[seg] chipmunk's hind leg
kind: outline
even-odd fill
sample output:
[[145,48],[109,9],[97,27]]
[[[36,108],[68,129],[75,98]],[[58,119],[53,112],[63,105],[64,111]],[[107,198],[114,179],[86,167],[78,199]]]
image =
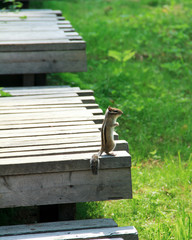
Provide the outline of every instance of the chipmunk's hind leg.
[[116,154],[112,152],[106,152],[106,154],[112,156],[116,156]]

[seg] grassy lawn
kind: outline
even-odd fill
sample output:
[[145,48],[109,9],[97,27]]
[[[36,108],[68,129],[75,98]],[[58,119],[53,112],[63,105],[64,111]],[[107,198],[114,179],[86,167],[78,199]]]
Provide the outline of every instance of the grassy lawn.
[[49,84],[58,85],[68,84],[94,90],[97,102],[104,111],[108,105],[122,109],[124,114],[119,120],[120,125],[117,130],[121,139],[125,139],[129,142],[130,152],[132,156],[132,162],[133,200],[127,200],[109,201],[77,204],[77,219],[88,218],[111,217],[121,226],[134,225],[138,230],[140,239],[162,239],[166,240],[171,239],[188,240],[192,239],[192,125],[192,70],[191,66],[192,56],[192,0],[186,0],[84,0],[64,0],[50,1],[31,1],[31,7],[58,9],[62,10],[64,15],[87,42],[88,72],[74,74],[70,73],[49,75]]

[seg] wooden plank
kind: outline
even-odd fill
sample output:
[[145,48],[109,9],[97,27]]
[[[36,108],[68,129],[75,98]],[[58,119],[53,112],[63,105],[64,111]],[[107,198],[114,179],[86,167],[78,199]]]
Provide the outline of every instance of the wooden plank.
[[[53,145],[35,146],[8,148],[0,149],[0,158],[21,157],[40,156],[65,154],[82,153],[92,152],[98,153],[100,149],[101,144],[101,140],[99,143],[99,141],[97,142],[89,142],[81,143],[83,142],[72,144],[65,144]],[[128,148],[128,144],[124,141],[125,142],[120,141],[116,141],[116,146],[115,151],[123,150],[127,150]]]
[[40,94],[36,95],[32,95],[28,96],[29,95],[21,96],[13,96],[12,94],[12,97],[3,98],[2,100],[0,99],[1,102],[6,102],[7,100],[7,102],[15,100],[16,101],[21,100],[21,101],[37,99],[53,99],[62,98],[66,98],[70,97],[70,98],[74,97],[78,97],[78,94],[75,92],[68,93],[66,92],[64,93],[59,93],[49,94],[45,95],[47,94],[42,95]]
[[62,14],[63,13],[59,10],[43,9],[21,9],[20,11],[15,13],[16,12],[12,12],[8,10],[2,10],[0,11],[0,15],[6,15],[10,16],[14,14],[26,15],[31,16],[35,15],[36,16],[43,16],[48,14],[49,15],[56,15],[61,16]]
[[[101,137],[101,134],[97,132],[90,132],[88,133],[80,133],[82,134],[77,133],[69,135],[56,135],[40,136],[20,137],[15,137],[10,140],[9,138],[0,139],[1,147],[2,148],[15,147],[22,146],[20,147],[29,146],[33,146],[49,144],[54,144],[69,143],[80,142],[84,142],[85,139],[90,142],[91,141],[100,141]],[[114,135],[114,139],[117,140],[118,140],[118,134],[115,133]]]
[[53,109],[54,116],[49,113],[51,112],[47,111],[45,112],[29,113],[26,114],[25,112],[21,113],[7,114],[2,114],[0,120],[0,122],[8,121],[13,119],[14,117],[14,120],[35,119],[40,119],[45,118],[47,121],[47,119],[51,119],[52,117],[57,118],[57,117],[62,118],[60,117],[66,118],[86,116],[92,116],[92,114],[97,115],[99,115],[103,113],[101,109],[98,108],[94,109],[80,109],[82,110],[77,113],[77,112],[79,109],[72,108],[71,110],[70,108],[65,111],[54,111]]
[[53,18],[59,18],[59,19],[64,16],[58,16],[55,14],[48,13],[28,12],[24,12],[20,11],[14,12],[13,11],[5,12],[0,11],[0,19],[6,19],[17,18],[21,17],[21,19],[25,16],[31,18],[38,18],[43,19],[48,17]]
[[7,32],[11,31],[12,32],[16,32],[31,31],[31,32],[38,31],[52,31],[59,30],[59,27],[57,25],[53,26],[55,25],[49,26],[38,26],[40,25],[34,26],[29,26],[31,25],[23,26],[11,26],[7,25],[9,26],[0,26],[0,31],[3,32]]
[[[26,206],[57,204],[93,201],[100,201],[112,199],[127,199],[132,198],[131,177],[130,168],[125,167],[119,168],[100,169],[99,174],[97,175],[93,175],[90,169],[79,171],[69,171],[48,173],[34,174],[27,174],[15,176],[14,175],[8,176],[0,176],[0,185],[1,186],[0,193],[0,207],[3,208],[7,207]],[[110,166],[113,166],[113,161],[110,161]]]
[[[75,171],[79,171],[88,170],[90,165],[90,160],[91,156],[95,153],[95,149],[92,153],[88,152],[89,153],[81,153],[64,155],[44,156],[25,157],[15,158],[0,158],[0,176],[7,176],[24,174],[49,173],[56,172]],[[119,168],[127,168],[131,167],[131,158],[129,154],[125,151],[116,151],[116,156],[102,155],[100,159],[100,168],[105,169],[112,168],[110,169]]]
[[55,85],[51,85],[49,86],[38,86],[22,87],[4,87],[3,90],[8,91],[16,92],[20,92],[22,93],[26,92],[30,93],[31,91],[35,92],[39,92],[40,91],[44,93],[44,94],[49,92],[52,91],[80,91],[82,90],[78,87],[71,87],[67,85],[57,85],[59,86]]
[[35,25],[37,24],[45,26],[48,25],[53,25],[58,24],[56,25],[61,25],[65,24],[65,20],[56,20],[58,19],[52,20],[52,19],[45,21],[43,21],[40,19],[35,21],[31,20],[20,20],[16,21],[12,20],[11,21],[5,20],[7,21],[0,21],[0,26],[4,26],[9,25],[15,26],[19,24],[22,26],[23,25]]
[[95,103],[95,98],[92,96],[85,96],[80,97],[68,98],[62,99],[64,98],[52,99],[32,99],[34,100],[27,99],[24,101],[14,101],[14,99],[11,101],[7,101],[1,100],[1,106],[24,106],[26,105],[31,106],[37,105],[35,106],[42,105],[47,105],[64,104],[74,104],[91,103]]
[[[83,104],[83,103],[81,104],[66,104],[60,105],[54,104],[50,106],[51,105],[45,106],[47,105],[42,106],[38,106],[38,110],[40,110],[45,111],[49,109],[50,110],[58,109],[60,111],[61,109],[66,110],[69,108],[79,108],[77,109],[83,108],[90,109],[94,109],[98,108],[98,104],[94,103]],[[35,112],[37,110],[36,106],[18,106],[12,107],[0,106],[0,112],[1,114],[8,113],[12,113],[16,112],[18,113],[23,111],[30,112]]]
[[[137,230],[132,226],[128,226],[130,227],[125,227],[105,228],[96,229],[80,230],[63,232],[49,233],[45,233],[37,234],[35,237],[39,240],[43,240],[47,239],[52,240],[58,240],[58,239],[62,240],[66,239],[70,240],[85,239],[106,239],[107,237],[110,239],[119,238],[117,239],[121,238],[125,240],[138,240],[138,235]],[[34,235],[30,234],[29,235],[21,236],[17,236],[17,240],[30,240],[34,239]],[[9,238],[8,236],[3,239],[5,240],[15,240],[14,236],[10,236]]]
[[3,32],[21,32],[25,31],[29,32],[30,31],[32,32],[37,31],[35,32],[44,31],[53,31],[53,32],[60,29],[61,30],[65,32],[75,32],[75,29],[71,27],[73,26],[71,24],[68,24],[64,25],[60,25],[42,26],[37,25],[31,26],[32,25],[16,26],[7,25],[5,26],[0,26],[0,31]]
[[[29,124],[17,123],[19,124],[12,124],[0,125],[0,130],[7,130],[24,129],[39,128],[52,127],[56,127],[61,126],[59,127],[68,126],[75,126],[84,125],[82,126],[94,124],[94,121],[89,120],[87,121],[77,121],[79,120],[72,122],[54,122],[37,123]],[[102,120],[99,122],[102,123]]]
[[12,124],[15,125],[23,125],[23,128],[28,127],[27,125],[35,124],[37,125],[36,128],[40,124],[48,123],[49,124],[52,126],[51,124],[54,123],[62,123],[60,124],[67,122],[69,123],[68,125],[73,122],[82,121],[93,121],[96,123],[102,123],[104,117],[102,116],[104,115],[88,116],[77,116],[65,118],[63,117],[57,118],[51,115],[49,118],[50,119],[41,118],[43,119],[39,119],[33,120],[35,119],[28,119],[22,120],[24,119],[14,120],[14,119],[7,122],[4,121],[0,123],[2,128],[3,126],[11,128]]
[[[107,237],[111,239],[121,238],[125,240],[138,240],[138,234],[136,229],[132,226],[127,226],[129,227],[120,227],[106,228],[77,230],[75,231],[60,232],[52,233],[42,233],[38,234],[35,236],[31,234],[26,235],[22,236],[17,236],[17,240],[30,240],[34,239],[34,237],[39,240],[43,240],[47,239],[52,240],[58,240],[58,239],[62,240],[67,239],[71,240],[84,239],[106,239]],[[14,236],[8,236],[3,239],[7,240],[15,240]]]
[[[83,140],[76,139],[76,142],[66,142],[62,139],[63,141],[58,142],[60,141],[55,142],[55,140],[50,141],[49,139],[45,139],[44,142],[41,142],[37,145],[22,146],[12,147],[8,147],[0,148],[0,158],[4,157],[6,156],[2,154],[17,154],[18,152],[23,153],[26,155],[29,151],[33,151],[31,156],[35,153],[37,156],[37,152],[41,151],[61,149],[67,149],[73,151],[73,149],[82,148],[92,147],[96,147],[100,150],[101,142],[100,137],[96,136],[94,140],[89,138],[86,140],[81,139]],[[115,151],[124,151],[122,150],[128,151],[128,143],[124,140],[116,140],[116,146]],[[48,152],[43,152],[44,155]]]
[[83,220],[64,221],[58,222],[45,223],[31,224],[22,225],[10,226],[0,226],[0,236],[8,236],[15,235],[41,233],[49,232],[68,231],[84,229],[106,228],[111,227],[117,227],[117,225],[113,219],[87,219]]
[[[11,139],[0,139],[1,146],[2,150],[3,148],[18,147],[33,146],[37,146],[51,144],[59,144],[63,143],[66,144],[73,143],[77,143],[84,142],[85,140],[90,142],[93,141],[100,141],[101,137],[100,133],[96,133],[90,132],[92,133],[85,133],[69,135],[51,135],[47,136],[23,137],[16,137]],[[114,138],[117,139],[117,137]]]
[[[32,113],[36,113],[41,112],[39,113],[48,112],[53,112],[51,113],[62,111],[67,111],[71,109],[78,110],[76,111],[84,110],[86,109],[86,105],[82,105],[78,106],[74,105],[73,107],[70,107],[70,105],[67,105],[67,108],[64,104],[64,107],[60,106],[56,106],[49,108],[50,107],[40,108],[36,108],[34,105],[34,108],[24,108],[24,107],[19,109],[19,108],[16,109],[12,108],[2,109],[0,107],[0,114],[13,114],[26,113],[24,114]],[[95,111],[95,115],[98,114],[102,114],[102,111],[99,109],[97,104],[91,104],[92,106],[93,107],[88,109],[94,109],[99,111]]]
[[81,96],[91,96],[93,95],[93,91],[91,90],[81,90],[77,87],[68,88],[62,87],[64,88],[54,88],[54,86],[51,88],[47,88],[49,89],[44,88],[40,89],[32,88],[32,87],[27,89],[23,88],[18,88],[14,89],[10,88],[3,88],[3,91],[7,91],[8,92],[13,96],[24,96],[41,95],[57,94],[60,93],[76,93]]
[[58,126],[52,127],[37,128],[23,129],[5,130],[2,131],[0,135],[1,138],[21,137],[32,136],[51,135],[64,134],[82,133],[83,131],[84,133],[89,132],[96,132],[100,131],[97,129],[102,127],[101,126],[100,124],[93,124],[91,125],[86,125],[72,126],[68,126],[56,127]]
[[65,135],[66,136],[59,135],[41,136],[33,137],[15,138],[9,139],[4,139],[3,142],[1,138],[0,140],[2,149],[14,147],[23,147],[36,146],[40,146],[52,144],[56,145],[59,144],[64,144],[81,143],[85,142],[85,138],[88,142],[96,141],[100,141],[101,139],[101,137],[99,133],[84,133],[80,134],[74,134],[69,136]]
[[[70,92],[64,91],[66,92],[56,92],[44,94],[39,93],[35,94],[36,93],[28,94],[12,94],[11,91],[9,92],[12,96],[11,97],[7,97],[7,98],[0,99],[0,102],[14,100],[12,99],[16,100],[14,101],[21,100],[25,101],[25,99],[39,99],[56,98],[54,99],[59,98],[75,97],[82,96],[93,96],[93,91],[81,91],[75,92],[77,91],[72,92],[68,91]],[[26,75],[26,77],[31,77],[31,75]]]
[[53,40],[46,40],[20,41],[14,42],[16,41],[9,41],[1,42],[0,47],[0,52],[20,52],[20,51],[24,52],[33,51],[49,51],[76,50],[85,50],[85,42],[82,40],[78,40],[74,41],[59,39],[55,39]]
[[[34,22],[39,21],[37,22],[46,21],[54,21],[56,22],[60,20],[61,19],[55,15],[51,15],[37,16],[29,16],[25,15],[17,16],[11,16],[7,17],[5,16],[1,16],[1,13],[0,15],[0,22],[5,22],[9,23],[10,22],[18,22],[18,24],[21,22],[32,22],[32,21]],[[63,17],[61,20],[64,20]]]
[[69,62],[72,61],[74,62],[82,59],[82,61],[84,56],[83,53],[85,52],[78,50],[80,51],[59,51],[61,52],[56,51],[52,51],[32,52],[15,52],[17,53],[11,52],[3,52],[1,53],[0,64],[7,63],[11,64],[15,62],[16,63],[22,63],[25,61],[30,62],[46,62],[46,61],[51,63],[53,64],[58,61],[65,61],[67,58]]
[[48,20],[49,24],[45,21],[46,22],[42,21],[33,21],[35,22],[31,21],[30,22],[25,21],[17,22],[17,25],[15,21],[10,22],[0,21],[0,27],[4,28],[6,27],[10,28],[12,27],[16,27],[17,29],[18,25],[22,28],[25,27],[30,27],[34,29],[37,27],[45,28],[50,27],[54,27],[61,28],[63,27],[67,28],[71,28],[72,26],[70,22],[68,21],[49,21]]
[[29,31],[21,32],[10,32],[12,31],[6,32],[1,32],[0,37],[0,41],[13,41],[30,40],[36,40],[40,39],[41,40],[46,39],[44,40],[51,39],[66,39],[71,38],[66,34],[65,34],[63,30],[59,30],[60,29],[54,31],[48,31],[38,32],[34,31],[34,32]]
[[1,52],[0,64],[1,74],[30,74],[45,73],[68,72],[73,72],[86,71],[87,66],[86,65],[86,55],[85,51],[78,50],[76,51],[50,51],[28,52]]
[[16,25],[16,26],[11,23],[4,23],[0,22],[0,30],[3,31],[7,32],[8,31],[15,31],[19,32],[28,31],[53,31],[61,29],[64,31],[69,29],[70,28],[74,30],[72,27],[72,26],[69,21],[64,21],[64,23],[59,25],[55,24],[46,25],[40,24],[20,24]]

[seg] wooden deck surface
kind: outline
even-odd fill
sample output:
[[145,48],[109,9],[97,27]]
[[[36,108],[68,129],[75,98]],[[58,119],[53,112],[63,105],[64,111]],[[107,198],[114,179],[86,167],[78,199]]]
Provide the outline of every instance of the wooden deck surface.
[[80,35],[76,32],[72,26],[62,15],[61,11],[45,10],[21,10],[17,12],[0,11],[0,74],[36,74],[58,72],[73,72],[86,71],[86,63],[85,42]]
[[0,98],[0,189],[0,208],[18,206],[26,206],[81,202],[132,197],[131,182],[131,158],[128,152],[128,145],[126,141],[117,139],[119,135],[115,134],[117,145],[115,150],[117,157],[102,155],[101,161],[99,175],[93,176],[88,164],[92,154],[97,153],[100,148],[100,129],[103,119],[103,113],[96,103],[93,95],[93,91],[64,86],[62,87],[40,87],[18,88],[8,88],[3,90],[8,92],[13,95],[10,97]]

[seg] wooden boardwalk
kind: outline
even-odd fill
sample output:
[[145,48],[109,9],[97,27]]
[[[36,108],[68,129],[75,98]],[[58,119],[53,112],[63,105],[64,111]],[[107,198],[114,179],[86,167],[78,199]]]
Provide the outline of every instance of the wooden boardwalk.
[[83,202],[86,201],[95,201],[111,199],[128,198],[132,198],[131,177],[131,158],[128,152],[128,146],[126,141],[122,140],[117,140],[119,135],[115,134],[115,138],[117,143],[116,151],[117,157],[102,155],[100,170],[98,175],[92,175],[89,165],[89,161],[93,153],[96,153],[100,148],[100,128],[104,117],[102,111],[95,102],[92,90],[82,90],[65,86],[61,87],[50,87],[7,88],[3,90],[12,94],[11,97],[0,98],[0,189],[0,208],[19,206],[25,206],[57,204]]
[[0,11],[0,74],[42,74],[58,72],[77,72],[86,70],[86,62],[85,43],[82,38],[74,29],[70,23],[62,15],[61,11],[45,10],[22,10],[18,12],[12,12]]

